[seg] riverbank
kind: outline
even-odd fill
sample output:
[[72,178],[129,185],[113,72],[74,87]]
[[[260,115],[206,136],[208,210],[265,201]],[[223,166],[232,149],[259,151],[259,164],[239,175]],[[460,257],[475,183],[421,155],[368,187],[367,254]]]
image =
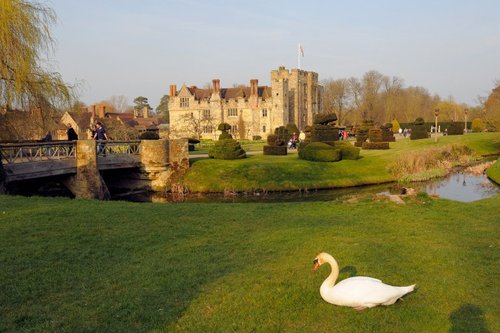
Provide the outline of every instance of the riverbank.
[[[142,204],[49,198],[0,196],[0,307],[2,311],[1,332],[41,331],[178,332],[239,331],[334,332],[450,332],[458,327],[463,331],[500,331],[496,296],[500,287],[496,277],[500,274],[498,236],[499,197],[466,204],[445,200],[434,200],[422,194],[399,205],[386,201],[372,201],[373,197],[359,198],[356,204],[345,202],[322,202],[270,204]],[[319,295],[319,287],[330,271],[324,266],[316,273],[312,273],[312,260],[321,251],[329,252],[337,258],[341,267],[340,280],[355,275],[373,276],[394,285],[417,284],[418,290],[394,305],[359,312],[325,303]]]
[[[466,135],[441,137],[436,145],[433,139],[413,140],[405,139],[390,143],[392,149],[386,150],[361,150],[360,159],[354,161],[348,160],[332,163],[325,163],[300,160],[295,152],[285,156],[252,155],[245,159],[239,160],[232,160],[196,159],[188,172],[181,181],[181,185],[190,192],[256,192],[337,188],[376,184],[398,181],[398,176],[390,172],[389,166],[402,155],[427,149],[440,148],[456,144],[464,145],[470,148],[477,156],[500,153],[500,133],[471,133]],[[433,172],[436,176],[442,174],[437,167]]]
[[489,168],[488,168],[486,172],[489,179],[500,185],[500,158]]

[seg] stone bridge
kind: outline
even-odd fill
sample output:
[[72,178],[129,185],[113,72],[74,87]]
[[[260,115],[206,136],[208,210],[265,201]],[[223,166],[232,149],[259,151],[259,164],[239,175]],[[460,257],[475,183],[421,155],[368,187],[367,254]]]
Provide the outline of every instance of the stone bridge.
[[69,190],[78,198],[107,199],[109,195],[108,187],[101,174],[114,170],[133,170],[129,175],[119,178],[122,185],[131,189],[144,188],[155,190],[165,190],[174,176],[186,171],[189,167],[188,144],[186,139],[174,140],[162,140],[102,141],[86,140],[34,143],[18,143],[0,144],[0,182],[6,185],[25,180],[49,177],[58,177]]

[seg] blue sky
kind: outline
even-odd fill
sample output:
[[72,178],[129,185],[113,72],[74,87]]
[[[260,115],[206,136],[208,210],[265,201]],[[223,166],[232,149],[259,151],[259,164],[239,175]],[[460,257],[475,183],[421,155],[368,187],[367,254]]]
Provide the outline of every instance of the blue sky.
[[152,106],[156,106],[162,95],[168,94],[169,84],[202,86],[215,78],[220,79],[222,87],[248,83],[250,79],[258,79],[260,84],[269,84],[271,70],[283,65],[289,68],[297,68],[297,44],[302,43],[306,56],[300,60],[302,69],[318,72],[320,79],[354,77],[360,77],[369,70],[376,70],[386,75],[402,77],[406,86],[421,86],[445,99],[451,96],[457,101],[475,105],[477,95],[487,96],[500,76],[500,0],[413,0],[333,1],[257,0],[252,1],[186,0],[141,0],[54,0],[45,2],[58,14],[58,24],[52,29],[58,45],[53,60],[57,69],[68,83],[81,82],[81,100],[88,104],[109,98],[113,95],[125,95],[131,105],[134,98],[140,95],[148,97]]

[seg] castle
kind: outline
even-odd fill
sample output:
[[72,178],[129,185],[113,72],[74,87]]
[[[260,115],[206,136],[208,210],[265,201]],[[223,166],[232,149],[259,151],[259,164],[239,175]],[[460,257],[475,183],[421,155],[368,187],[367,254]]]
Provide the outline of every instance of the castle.
[[170,138],[197,137],[211,139],[217,139],[218,135],[216,131],[218,124],[224,122],[231,125],[231,133],[237,138],[241,139],[264,138],[273,133],[275,128],[293,123],[301,130],[306,126],[312,124],[314,114],[322,112],[322,97],[323,91],[318,82],[318,73],[296,69],[288,70],[283,66],[271,71],[271,86],[259,86],[256,79],[250,80],[250,86],[227,88],[220,88],[220,80],[214,79],[210,88],[202,89],[195,86],[188,87],[184,84],[178,92],[176,85],[170,85],[168,106],[170,123]]

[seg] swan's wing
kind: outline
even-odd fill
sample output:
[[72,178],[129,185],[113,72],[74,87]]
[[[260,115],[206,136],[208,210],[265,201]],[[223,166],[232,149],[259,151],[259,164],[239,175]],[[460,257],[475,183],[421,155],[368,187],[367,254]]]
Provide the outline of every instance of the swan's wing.
[[369,280],[380,283],[384,283],[381,280],[374,278],[362,276],[355,276],[357,277],[353,277],[340,281],[339,284],[343,282],[343,281],[350,280]]
[[343,280],[333,287],[333,293],[335,298],[341,301],[344,305],[353,304],[367,304],[372,306],[384,303],[399,296],[401,292],[399,288],[382,283],[382,281],[374,278],[366,277],[354,277]]

